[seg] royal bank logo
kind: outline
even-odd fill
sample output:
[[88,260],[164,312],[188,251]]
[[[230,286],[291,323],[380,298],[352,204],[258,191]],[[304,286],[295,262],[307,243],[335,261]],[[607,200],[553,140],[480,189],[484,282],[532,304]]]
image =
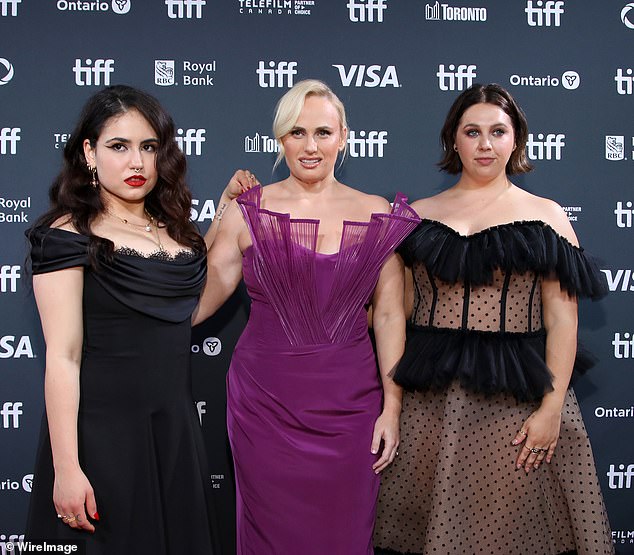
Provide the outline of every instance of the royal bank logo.
[[619,291],[624,292],[634,292],[634,272],[630,269],[619,269],[617,270],[603,269],[601,270],[605,275],[609,290],[613,292]]
[[477,76],[477,65],[458,64],[460,65],[450,64],[446,70],[445,64],[439,64],[437,75],[440,90],[445,91],[453,91],[457,90],[461,91],[471,86]]
[[561,24],[561,17],[564,12],[564,1],[558,0],[557,1],[551,0],[528,0],[524,11],[527,15],[527,22],[529,26],[552,26],[559,27]]
[[[213,86],[216,69],[216,60],[208,61],[194,62],[185,60],[178,64],[181,69],[180,82],[183,86]],[[179,83],[176,79],[176,64],[174,60],[155,60],[155,84],[161,86],[169,86],[178,85]]]
[[356,23],[358,22],[379,23],[383,22],[384,13],[387,9],[387,0],[348,0],[347,7],[349,20]]
[[271,88],[275,87],[280,88],[291,88],[294,84],[294,76],[297,75],[297,62],[293,61],[278,61],[280,62],[271,61],[267,62],[260,60],[258,63],[258,67],[255,71],[258,76],[258,86],[265,88]]
[[31,207],[31,196],[26,196],[28,197],[15,199],[4,197],[0,197],[0,223],[29,223],[29,211]]
[[315,9],[316,0],[237,0],[240,14],[255,15],[291,15],[308,16],[312,15],[312,9]]
[[203,7],[207,4],[206,0],[165,0],[165,4],[167,7],[167,14],[170,19],[181,19],[185,18],[190,19],[195,18],[200,20],[203,16]]
[[425,9],[425,16],[426,20],[435,21],[460,21],[483,22],[487,20],[487,8],[483,7],[456,7],[445,4],[440,4],[437,0],[434,4],[426,4]]
[[110,4],[105,1],[91,1],[93,2],[83,1],[58,0],[56,6],[59,11],[69,11],[74,12],[78,11],[85,12],[107,12],[111,9],[113,13],[121,15],[129,12],[131,8],[131,0],[111,0]]
[[633,72],[632,68],[622,69],[624,68],[618,68],[615,76],[616,88],[618,94],[623,95],[630,95],[634,94],[634,79]]
[[18,14],[18,6],[23,0],[0,0],[0,16],[4,17],[9,16],[16,17]]
[[4,127],[0,129],[0,155],[15,155],[17,152],[17,144],[21,139],[20,135],[21,131],[20,127]]
[[631,201],[617,201],[614,213],[616,217],[616,223],[617,227],[622,228],[632,228],[633,226],[634,215],[633,202]]
[[175,64],[174,60],[155,60],[155,76],[154,81],[156,85],[163,86],[171,86],[175,84]]
[[630,29],[634,29],[634,3],[628,3],[622,8],[620,16],[622,21],[624,25]]
[[575,71],[570,70],[564,72],[560,78],[551,75],[541,76],[536,76],[530,75],[524,76],[516,74],[511,75],[509,79],[509,83],[514,86],[539,87],[557,87],[561,86],[566,89],[573,90],[579,88],[581,81],[579,74]]
[[535,136],[533,133],[529,133],[526,149],[528,158],[532,160],[561,160],[563,148],[565,147],[565,134],[558,134],[554,133],[546,134],[540,133]]
[[364,87],[371,88],[378,87],[382,88],[390,86],[395,87],[400,87],[396,66],[390,65],[384,67],[380,65],[358,65],[354,64],[347,67],[343,65],[333,64],[333,67],[338,70],[341,83],[344,87]]
[[114,59],[94,59],[96,60],[86,59],[83,63],[81,59],[76,59],[73,69],[75,76],[75,84],[78,86],[110,86],[110,76],[114,73]]
[[616,161],[625,159],[625,136],[616,136],[606,135],[605,140],[605,160],[611,160]]
[[267,135],[263,135],[259,133],[255,133],[253,137],[247,135],[244,139],[244,153],[279,153],[279,145],[276,139]]
[[384,148],[388,143],[388,131],[378,131],[374,130],[368,131],[362,130],[358,131],[350,130],[347,139],[349,155],[354,158],[371,158],[375,157],[382,158],[384,155]]
[[5,58],[0,58],[0,86],[5,85],[11,81],[14,75],[14,69],[11,63]]

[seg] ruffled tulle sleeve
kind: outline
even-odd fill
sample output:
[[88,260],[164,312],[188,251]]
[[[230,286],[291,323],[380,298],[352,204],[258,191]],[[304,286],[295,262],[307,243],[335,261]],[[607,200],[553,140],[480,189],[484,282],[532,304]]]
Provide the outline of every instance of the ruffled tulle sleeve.
[[27,230],[26,234],[30,243],[30,254],[31,270],[33,275],[41,274],[78,266],[85,266],[89,264],[88,251],[88,238],[79,234],[56,228],[39,227]]
[[490,284],[497,269],[519,273],[534,272],[543,277],[556,277],[560,282],[562,289],[575,296],[597,299],[607,295],[607,285],[595,259],[580,248],[573,245],[546,223],[539,221],[525,221],[499,225],[468,236],[462,235],[440,222],[423,219],[417,228],[407,237],[399,248],[399,252],[409,266],[417,261],[423,263],[433,275],[448,283],[467,282],[473,285]]

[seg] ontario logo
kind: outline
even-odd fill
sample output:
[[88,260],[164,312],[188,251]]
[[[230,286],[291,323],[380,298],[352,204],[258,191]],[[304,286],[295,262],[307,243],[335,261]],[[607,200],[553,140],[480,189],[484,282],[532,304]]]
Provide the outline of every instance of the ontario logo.
[[[12,65],[8,60],[4,58],[0,58],[0,86],[8,84],[12,79],[14,75],[14,69]],[[3,71],[2,66],[4,69]]]
[[100,12],[107,12],[111,9],[113,13],[121,15],[126,14],[131,10],[131,0],[113,0],[109,3],[104,1],[99,2],[91,1],[80,1],[58,0],[56,6],[59,11],[65,11]]

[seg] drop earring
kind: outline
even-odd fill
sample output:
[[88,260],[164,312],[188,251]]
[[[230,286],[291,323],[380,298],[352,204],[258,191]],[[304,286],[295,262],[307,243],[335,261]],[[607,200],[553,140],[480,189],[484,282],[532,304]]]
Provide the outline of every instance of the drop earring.
[[90,172],[92,177],[90,183],[93,188],[96,189],[99,187],[99,182],[97,176],[97,171],[96,166],[92,166],[89,164],[87,164],[88,169]]

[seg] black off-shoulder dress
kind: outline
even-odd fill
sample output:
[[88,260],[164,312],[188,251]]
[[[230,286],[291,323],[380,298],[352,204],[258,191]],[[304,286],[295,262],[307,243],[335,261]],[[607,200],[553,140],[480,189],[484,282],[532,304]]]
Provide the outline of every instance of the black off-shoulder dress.
[[[388,553],[462,555],[468,554],[527,555],[555,555],[574,551],[580,555],[613,553],[610,531],[591,448],[573,390],[569,389],[564,403],[560,438],[554,459],[528,475],[513,468],[519,450],[510,443],[526,419],[538,406],[543,395],[552,389],[552,375],[545,361],[546,334],[542,322],[541,280],[547,277],[559,280],[562,289],[575,296],[597,298],[606,293],[605,282],[593,259],[541,221],[519,221],[490,228],[466,237],[441,223],[425,219],[400,247],[403,256],[412,267],[415,291],[414,311],[409,323],[406,350],[393,378],[405,387],[399,453],[394,463],[383,473],[374,543]],[[593,363],[588,355],[578,352],[574,372],[584,371]]]
[[80,403],[78,415],[78,443],[80,464],[94,489],[100,518],[94,534],[73,530],[58,520],[52,499],[54,476],[48,426],[44,419],[37,459],[26,534],[28,539],[85,540],[88,555],[138,554],[169,555],[213,554],[215,545],[214,516],[207,493],[210,484],[201,432],[191,392],[190,353],[191,316],[205,279],[205,256],[184,252],[174,258],[161,253],[146,258],[128,249],[117,250],[111,263],[102,259],[98,272],[88,265],[88,237],[59,229],[37,228],[30,233],[33,274],[38,274],[79,266],[84,266],[83,315],[84,337],[80,376]]

